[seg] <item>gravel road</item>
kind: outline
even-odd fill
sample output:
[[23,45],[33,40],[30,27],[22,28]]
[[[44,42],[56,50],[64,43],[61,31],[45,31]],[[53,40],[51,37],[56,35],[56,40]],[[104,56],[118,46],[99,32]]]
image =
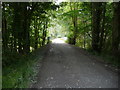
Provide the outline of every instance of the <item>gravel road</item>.
[[49,48],[42,63],[42,65],[37,76],[38,76],[36,81],[38,81],[32,85],[32,88],[117,88],[118,86],[118,74],[115,72],[111,71],[111,70],[106,68],[104,64],[97,62],[91,58],[87,56],[80,51],[80,48],[75,48],[74,46],[67,44],[61,44],[54,43],[50,44]]

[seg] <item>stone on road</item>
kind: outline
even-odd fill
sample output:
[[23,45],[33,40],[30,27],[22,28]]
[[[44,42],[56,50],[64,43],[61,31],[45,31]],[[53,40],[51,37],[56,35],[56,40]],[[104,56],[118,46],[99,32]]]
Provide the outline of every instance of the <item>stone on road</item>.
[[114,72],[108,69],[101,63],[97,62],[89,57],[85,55],[82,52],[81,53],[79,48],[75,48],[74,46],[67,44],[63,43],[63,44],[52,43],[54,44],[50,44],[47,54],[46,54],[39,72],[38,75],[37,82],[32,85],[33,88],[117,88],[118,86],[118,77],[117,73]]

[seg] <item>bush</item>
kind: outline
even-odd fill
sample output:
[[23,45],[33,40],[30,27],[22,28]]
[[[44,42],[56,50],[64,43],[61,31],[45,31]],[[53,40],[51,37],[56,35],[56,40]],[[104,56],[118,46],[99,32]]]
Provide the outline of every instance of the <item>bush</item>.
[[30,82],[31,77],[34,75],[34,71],[33,70],[35,62],[36,64],[35,56],[32,54],[26,55],[26,56],[18,54],[19,53],[12,52],[11,54],[8,50],[7,54],[4,54],[3,57],[3,68],[2,83],[2,88],[28,88],[28,86]]

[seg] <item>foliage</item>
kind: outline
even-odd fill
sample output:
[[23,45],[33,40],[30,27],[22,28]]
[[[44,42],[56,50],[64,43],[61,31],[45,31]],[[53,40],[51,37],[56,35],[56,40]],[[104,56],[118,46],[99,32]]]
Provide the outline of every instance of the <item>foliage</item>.
[[34,54],[33,56],[33,51],[34,51],[42,46],[44,46],[48,41],[47,36],[48,38],[48,32],[47,28],[51,26],[49,25],[50,19],[51,16],[52,18],[52,15],[50,11],[55,10],[59,7],[51,2],[3,2],[2,5],[2,44],[3,53],[2,57],[3,73],[3,88],[27,88],[29,84],[31,76],[32,78],[34,74],[34,72],[33,67],[36,62],[36,58]]
[[104,56],[108,58],[107,61],[117,65],[116,63],[120,57],[120,29],[119,31],[120,25],[120,13],[119,11],[120,7],[120,3],[104,2],[63,2],[59,4],[61,5],[55,5],[54,3],[50,2],[21,2],[23,3],[17,2],[13,3],[8,2],[4,2],[3,4],[2,2],[2,36],[3,42],[2,40],[3,56],[3,87],[7,88],[8,87],[26,87],[27,83],[27,80],[29,83],[28,77],[30,77],[32,72],[32,68],[31,66],[37,61],[33,60],[34,55],[29,58],[29,54],[48,43],[50,38],[52,39],[62,37],[66,37],[68,38],[67,42],[85,49],[91,50],[92,52],[101,56]]
[[[118,16],[120,13],[117,11],[120,5],[119,3],[103,2],[92,2],[62,2],[58,12],[62,13],[57,17],[61,18],[61,19],[68,28],[65,29],[69,32],[67,33],[68,41],[66,41],[70,44],[74,44],[77,46],[87,49],[91,49],[100,55],[103,55],[112,56],[114,59],[108,59],[111,63],[116,62],[120,55],[119,56],[120,50],[120,42],[119,37],[120,33],[118,29],[119,26],[119,20],[115,19],[120,17]],[[118,24],[115,25],[115,22],[116,23]],[[116,40],[112,40],[115,39],[116,37]],[[114,48],[115,50],[112,49]],[[116,58],[113,57],[118,57]],[[116,51],[116,55],[115,53]],[[117,16],[114,16],[115,15]]]
[[[32,77],[34,77],[35,74],[34,67],[37,61],[36,57],[35,59],[36,55],[35,57],[34,53],[28,54],[30,55],[25,56],[18,54],[17,54],[14,52],[10,53],[12,52],[7,51],[8,53],[5,59],[3,56],[3,60],[8,61],[6,65],[3,65],[3,71],[2,76],[3,74],[2,79],[2,87],[5,88],[28,88],[31,81]],[[13,63],[10,63],[11,62]]]

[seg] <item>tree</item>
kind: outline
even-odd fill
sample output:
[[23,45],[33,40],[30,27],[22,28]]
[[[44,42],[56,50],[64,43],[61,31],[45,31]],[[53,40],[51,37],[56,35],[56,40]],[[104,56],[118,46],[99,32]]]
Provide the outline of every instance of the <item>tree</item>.
[[100,53],[102,51],[103,47],[104,39],[103,41],[104,37],[105,29],[105,24],[106,16],[105,18],[106,8],[106,2],[105,2],[103,3],[102,4],[102,8],[101,17],[101,21],[100,34],[100,42],[99,40],[100,45],[99,43],[99,47]]
[[113,5],[114,9],[113,18],[113,24],[112,37],[112,53],[116,56],[118,56],[119,52],[120,42],[120,10],[119,12],[120,8],[120,2],[118,3],[119,2],[115,2],[113,3],[114,7]]
[[92,46],[93,50],[97,51],[98,53],[100,51],[99,47],[99,43],[100,37],[99,39],[100,28],[100,24],[101,16],[100,18],[101,12],[101,7],[102,3],[98,2],[93,2],[92,5]]
[[3,50],[6,49],[7,49],[8,45],[7,47],[8,39],[8,35],[7,26],[7,22],[5,12],[5,3],[3,3],[3,14],[4,16],[2,18],[2,33],[3,45]]
[[76,11],[78,8],[78,3],[76,2],[73,3],[73,6],[71,2],[70,1],[70,7],[71,11],[75,11],[74,12],[72,15],[72,20],[74,29],[73,34],[72,44],[76,45],[74,44],[76,44],[77,32],[78,31],[77,28],[78,30],[77,25],[77,18]]

